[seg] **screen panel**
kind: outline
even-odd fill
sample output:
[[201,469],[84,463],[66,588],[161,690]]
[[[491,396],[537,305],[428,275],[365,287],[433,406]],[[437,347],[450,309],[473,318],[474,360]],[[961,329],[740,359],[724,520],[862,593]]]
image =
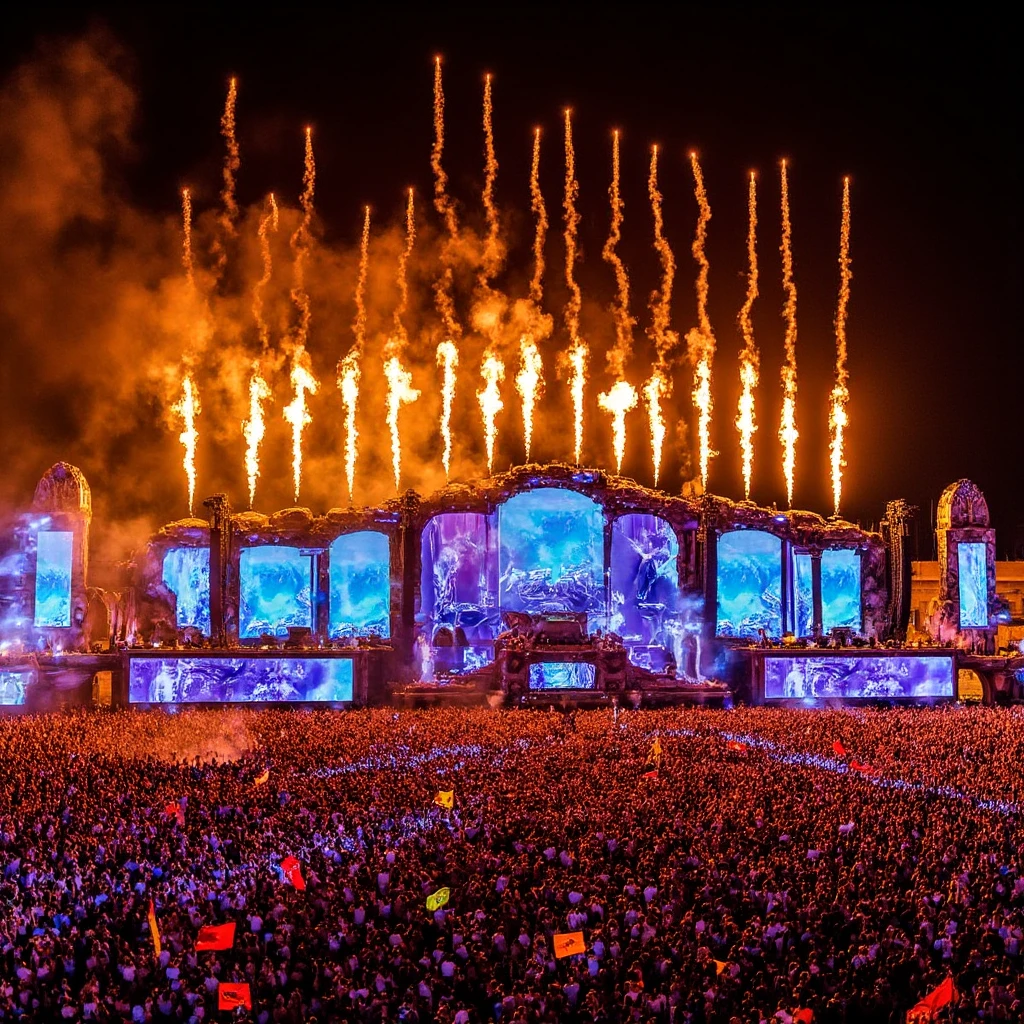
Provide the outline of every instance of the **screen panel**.
[[821,562],[822,628],[825,633],[834,628],[851,628],[859,631],[862,627],[861,598],[861,556],[855,549],[827,549],[822,552]]
[[717,633],[724,636],[756,637],[761,627],[771,636],[779,636],[782,631],[782,541],[772,534],[755,530],[739,530],[723,533],[718,540],[718,588]]
[[312,627],[311,580],[311,556],[301,554],[300,548],[268,545],[242,549],[240,556],[240,636],[245,639],[257,638],[263,634],[285,636],[289,627]]
[[959,588],[960,618],[960,628],[988,628],[988,613],[987,544],[979,542],[962,542],[957,545]]
[[344,702],[353,700],[353,661],[349,658],[296,658],[194,657],[167,658],[148,657],[130,659],[129,701],[133,703],[208,703],[312,702],[317,701]]
[[812,562],[810,555],[805,552],[794,552],[793,557],[794,624],[794,634],[799,637],[810,636],[813,632],[813,595]]
[[659,645],[665,647],[672,646],[673,616],[679,609],[679,593],[677,560],[679,548],[675,532],[666,520],[648,514],[628,514],[614,521],[612,530],[611,563],[612,602],[609,629],[621,635],[627,647]]
[[25,704],[29,688],[33,680],[34,673],[30,671],[5,670],[0,670],[0,706],[20,706]]
[[573,689],[594,689],[596,685],[596,667],[592,664],[584,664],[573,662],[555,662],[539,663],[535,662],[529,665],[529,689],[534,690]]
[[210,552],[208,547],[178,547],[167,550],[164,557],[162,573],[163,584],[176,596],[176,624],[179,629],[194,627],[208,637],[211,632],[210,594]]
[[387,536],[377,531],[359,531],[339,536],[331,545],[329,551],[330,604],[329,611],[329,637],[376,635],[385,638],[390,637],[390,544]]
[[765,657],[765,699],[888,698],[952,697],[954,693],[954,659],[948,656],[870,655],[812,656],[801,657]]
[[36,565],[34,626],[42,628],[71,627],[71,589],[73,534],[69,531],[40,531],[37,535],[37,556]]

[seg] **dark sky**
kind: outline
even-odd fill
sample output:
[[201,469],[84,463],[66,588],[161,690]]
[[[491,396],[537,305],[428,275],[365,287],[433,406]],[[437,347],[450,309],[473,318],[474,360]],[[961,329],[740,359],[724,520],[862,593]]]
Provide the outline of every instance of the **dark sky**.
[[[852,175],[854,279],[849,327],[852,404],[844,514],[869,525],[878,521],[889,498],[905,497],[921,506],[921,555],[928,558],[928,509],[947,482],[968,475],[986,491],[997,524],[1001,557],[1023,515],[1021,475],[1021,228],[1020,63],[1005,25],[986,20],[944,21],[935,8],[914,15],[766,12],[676,10],[630,5],[552,10],[524,7],[407,14],[383,6],[375,17],[288,8],[267,17],[249,8],[148,7],[69,13],[24,9],[6,25],[0,51],[4,75],[31,54],[40,36],[73,35],[102,23],[120,40],[139,101],[135,161],[127,168],[125,188],[142,208],[173,212],[181,182],[207,182],[211,197],[217,187],[221,152],[217,128],[227,75],[239,76],[240,200],[251,203],[270,187],[299,189],[293,135],[305,122],[316,126],[318,205],[328,239],[355,240],[362,203],[391,211],[407,183],[429,192],[431,58],[444,55],[449,144],[444,157],[454,193],[469,209],[479,196],[481,153],[479,107],[482,72],[494,72],[499,203],[526,213],[530,128],[545,125],[549,141],[544,186],[553,223],[548,255],[556,314],[560,186],[559,119],[563,105],[574,107],[585,264],[579,276],[611,298],[610,270],[598,258],[607,227],[608,131],[622,128],[626,224],[622,252],[631,270],[641,329],[647,322],[641,300],[657,282],[645,185],[649,143],[665,146],[661,173],[669,235],[679,264],[673,320],[682,333],[692,324],[694,265],[688,252],[696,213],[686,154],[694,146],[701,155],[710,202],[711,314],[718,338],[714,492],[741,496],[735,430],[737,313],[743,294],[746,172],[759,169],[763,289],[754,321],[763,356],[755,499],[783,503],[777,425],[783,332],[778,252],[778,158],[789,158],[799,307],[798,505],[828,513],[826,402],[833,371],[839,201],[842,175]],[[643,479],[645,458],[639,447],[625,470]]]

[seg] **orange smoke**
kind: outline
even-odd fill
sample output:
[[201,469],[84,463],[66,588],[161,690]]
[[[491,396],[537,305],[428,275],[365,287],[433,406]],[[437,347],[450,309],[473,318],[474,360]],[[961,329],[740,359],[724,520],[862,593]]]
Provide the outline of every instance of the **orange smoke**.
[[249,504],[251,510],[254,506],[256,483],[260,473],[259,458],[259,449],[265,435],[265,422],[263,412],[263,403],[271,397],[271,389],[261,374],[259,361],[254,359],[249,385],[249,415],[242,425],[246,449],[245,463],[248,484]]
[[632,329],[634,322],[629,313],[629,280],[625,266],[616,249],[621,239],[624,206],[620,192],[620,154],[619,131],[613,131],[612,179],[609,191],[611,211],[610,231],[602,252],[602,258],[613,267],[616,279],[617,295],[612,310],[616,331],[616,345],[607,352],[608,372],[618,380],[624,376],[625,364],[632,351]]
[[189,188],[183,188],[181,192],[182,197],[183,241],[182,262],[190,288],[194,288],[194,268],[192,246],[192,209],[190,192]]
[[647,405],[654,473],[654,485],[658,485],[666,428],[662,408],[662,401],[670,392],[669,383],[660,370],[656,369],[643,386],[643,393]]
[[607,392],[599,394],[598,401],[600,407],[612,415],[613,447],[616,459],[616,470],[620,473],[624,454],[626,433],[625,428],[625,414],[636,407],[639,398],[634,387],[624,380],[618,380]]
[[575,171],[575,157],[572,133],[571,110],[566,109],[564,113],[565,165],[565,187],[563,205],[564,212],[565,270],[566,285],[569,295],[564,314],[570,341],[570,346],[564,357],[570,369],[569,383],[574,412],[574,461],[578,464],[582,456],[586,367],[589,352],[586,345],[579,336],[581,304],[581,292],[574,275],[574,267],[578,257],[577,233],[580,218],[575,206],[579,189]]
[[535,233],[533,245],[534,269],[530,287],[530,298],[539,309],[543,298],[543,277],[545,268],[544,247],[549,222],[539,180],[540,146],[541,128],[535,128],[530,180],[531,210],[535,216]]
[[534,415],[535,406],[543,387],[543,365],[540,353],[532,337],[524,336],[520,342],[521,365],[515,379],[516,388],[522,399],[522,413],[525,447],[525,461],[529,464],[531,457]]
[[392,462],[396,491],[400,489],[401,466],[401,441],[398,423],[398,414],[402,405],[414,402],[420,397],[420,392],[412,387],[412,374],[402,366],[400,359],[396,355],[385,360],[384,371],[388,384],[386,404],[387,408],[386,419],[390,430],[392,449]]
[[493,468],[494,449],[497,436],[496,417],[503,407],[503,402],[500,395],[500,386],[505,374],[504,364],[495,353],[485,355],[480,372],[486,386],[477,393],[484,424],[488,471],[489,475]]
[[787,165],[784,159],[781,163],[781,203],[782,237],[780,248],[783,268],[782,281],[786,297],[783,313],[786,325],[785,336],[785,361],[781,373],[783,388],[783,403],[779,436],[783,446],[783,468],[786,481],[788,505],[792,508],[795,470],[795,448],[799,434],[796,427],[795,412],[797,389],[796,343],[797,339],[797,291],[793,275],[792,243],[788,186]]
[[182,422],[182,430],[179,435],[179,439],[184,449],[183,463],[188,483],[188,503],[190,517],[193,513],[196,482],[196,465],[195,460],[198,435],[196,420],[200,412],[199,396],[194,383],[191,371],[187,371],[182,383],[182,396],[172,407],[172,412],[179,416]]
[[223,188],[221,194],[223,209],[220,223],[227,236],[233,236],[239,211],[235,195],[236,182],[235,177],[240,166],[239,148],[236,135],[235,109],[237,96],[237,79],[231,77],[225,107],[221,120],[221,132],[226,144],[226,152],[223,170]]
[[739,314],[739,321],[744,342],[744,346],[740,354],[740,373],[741,387],[736,424],[740,437],[745,498],[749,500],[751,491],[753,452],[753,435],[756,430],[754,392],[759,376],[759,355],[754,336],[751,315],[753,304],[758,295],[758,269],[756,247],[756,177],[751,171],[748,188],[748,231],[747,238],[748,268],[746,297]]
[[844,433],[849,420],[846,408],[849,397],[848,382],[846,325],[852,275],[849,252],[850,238],[850,197],[849,178],[845,177],[843,185],[842,212],[839,261],[840,269],[840,287],[835,324],[837,353],[836,366],[836,381],[832,391],[829,423],[831,435],[830,454],[832,484],[835,516],[839,516],[842,487],[843,468],[846,464],[844,454]]

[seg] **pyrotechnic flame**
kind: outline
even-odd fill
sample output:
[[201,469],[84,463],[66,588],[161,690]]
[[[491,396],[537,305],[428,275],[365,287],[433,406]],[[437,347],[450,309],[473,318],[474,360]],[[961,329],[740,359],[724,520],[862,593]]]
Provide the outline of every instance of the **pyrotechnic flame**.
[[266,207],[259,221],[258,232],[262,262],[262,276],[254,287],[252,311],[259,335],[262,353],[266,353],[269,346],[269,328],[263,315],[263,292],[272,278],[272,257],[268,232],[272,230],[276,233],[278,226],[278,209],[274,193],[269,193]]
[[570,341],[570,346],[564,357],[570,368],[569,382],[574,411],[574,461],[578,464],[581,458],[583,442],[584,402],[588,348],[579,336],[581,301],[581,292],[574,275],[574,266],[578,257],[577,238],[579,219],[576,206],[579,188],[575,173],[575,158],[572,134],[571,110],[565,109],[564,114],[565,163],[565,186],[563,204],[564,213],[565,265],[566,286],[569,294],[564,313]]
[[484,388],[477,392],[478,399],[483,417],[487,457],[488,473],[492,473],[494,449],[497,436],[496,417],[503,407],[503,402],[500,395],[500,383],[504,380],[505,372],[504,364],[495,353],[485,355],[481,368],[481,375],[485,384]]
[[655,486],[658,486],[666,428],[662,411],[662,399],[670,394],[670,383],[657,367],[651,377],[644,384],[643,393],[647,405],[651,442]]
[[195,459],[198,436],[196,420],[200,412],[199,396],[192,377],[191,371],[187,371],[182,383],[182,396],[172,407],[172,411],[181,418],[183,428],[179,435],[179,439],[184,449],[183,462],[188,484],[189,515],[193,515],[196,478],[196,468]]
[[319,390],[319,383],[312,374],[308,355],[304,349],[297,349],[293,355],[290,378],[294,393],[294,399],[283,410],[284,417],[292,429],[292,462],[294,497],[298,502],[300,491],[302,463],[302,435],[304,430],[312,421],[306,402],[306,394],[316,394]]
[[345,469],[350,504],[353,496],[358,432],[356,426],[356,413],[359,390],[360,371],[358,357],[355,351],[350,351],[339,364],[337,383],[340,390],[345,412]]
[[224,208],[219,221],[227,236],[235,236],[235,224],[239,211],[235,196],[235,176],[240,166],[239,148],[236,135],[235,109],[237,96],[237,79],[231,77],[225,107],[221,121],[221,132],[226,144],[226,151],[223,172],[223,186],[221,197]]
[[598,405],[612,416],[613,447],[615,454],[617,472],[621,472],[621,468],[624,455],[626,433],[625,426],[625,414],[636,407],[638,400],[636,389],[626,381],[620,379],[606,392],[598,395]]
[[753,453],[753,435],[756,431],[754,389],[757,385],[759,376],[759,354],[754,336],[751,315],[752,306],[758,295],[758,269],[756,247],[756,177],[751,171],[748,189],[748,233],[747,238],[748,268],[746,297],[739,314],[739,321],[744,342],[744,346],[740,354],[740,373],[741,387],[736,424],[740,437],[745,498],[750,499],[751,488]]
[[515,386],[522,399],[522,413],[525,447],[525,461],[529,464],[531,457],[534,412],[535,406],[543,387],[543,365],[541,356],[536,344],[531,336],[523,336],[520,341],[521,365],[515,379]]
[[707,312],[709,263],[705,251],[707,228],[711,213],[696,152],[690,154],[699,213],[695,236],[692,246],[692,254],[699,267],[696,283],[698,326],[687,334],[688,351],[694,366],[693,400],[698,412],[698,430],[700,470],[702,485],[706,490],[710,460],[716,453],[711,449],[710,436],[713,402],[711,384],[715,341]]
[[849,177],[843,183],[842,213],[839,262],[840,268],[840,288],[835,323],[837,352],[836,367],[836,380],[831,395],[831,404],[829,422],[831,435],[830,448],[831,473],[835,515],[839,516],[842,487],[843,468],[846,464],[844,453],[844,433],[849,420],[846,408],[849,397],[848,382],[846,325],[852,275],[849,252],[850,234],[850,198]]
[[534,132],[534,139],[530,181],[531,203],[531,210],[534,214],[536,226],[533,246],[534,270],[530,286],[530,298],[539,309],[543,299],[543,277],[545,268],[544,247],[549,222],[539,180],[540,146],[541,129],[537,127]]
[[259,449],[265,435],[265,422],[263,412],[263,402],[271,397],[271,390],[261,374],[259,360],[253,362],[249,386],[249,416],[242,425],[246,448],[245,463],[248,483],[249,503],[250,509],[254,507],[254,502],[256,483],[260,474],[259,459]]
[[619,131],[613,131],[612,178],[609,193],[611,212],[610,231],[602,252],[602,258],[614,268],[617,287],[617,296],[612,308],[616,331],[616,344],[606,355],[609,373],[620,381],[632,348],[632,329],[634,322],[629,313],[629,281],[625,266],[617,251],[617,246],[620,241],[624,207],[620,192],[620,156]]
[[786,323],[785,340],[785,361],[781,373],[783,388],[783,403],[779,436],[783,446],[783,468],[786,481],[788,503],[792,508],[795,470],[795,448],[799,434],[796,427],[795,414],[797,387],[796,343],[797,339],[797,291],[793,275],[792,245],[788,188],[787,165],[784,159],[781,163],[781,201],[782,239],[780,248],[783,268],[782,282],[786,297],[783,314]]
[[456,372],[459,359],[457,346],[450,340],[445,340],[438,345],[436,351],[436,362],[442,369],[442,407],[440,423],[440,430],[443,442],[442,460],[447,479],[449,475],[452,449],[451,419],[456,381]]
[[183,188],[181,193],[182,199],[183,237],[182,263],[186,273],[186,277],[190,288],[194,288],[194,268],[192,248],[192,211],[190,191],[188,188]]
[[500,227],[499,215],[494,200],[494,192],[498,167],[495,151],[493,134],[492,77],[489,73],[485,78],[483,116],[483,124],[485,143],[485,179],[482,198],[488,229],[484,244],[482,259],[482,275],[485,282],[493,278],[500,268],[502,257],[502,252],[499,239]]
[[402,405],[414,402],[420,397],[420,392],[412,387],[412,374],[404,368],[398,356],[392,356],[385,361],[384,372],[388,382],[387,399],[387,421],[391,434],[392,460],[396,491],[399,491],[401,471],[401,443],[398,422],[398,414]]
[[574,462],[578,465],[581,461],[583,437],[584,411],[584,400],[588,351],[587,346],[578,340],[569,350],[567,357],[570,368],[570,376],[569,381],[574,413]]

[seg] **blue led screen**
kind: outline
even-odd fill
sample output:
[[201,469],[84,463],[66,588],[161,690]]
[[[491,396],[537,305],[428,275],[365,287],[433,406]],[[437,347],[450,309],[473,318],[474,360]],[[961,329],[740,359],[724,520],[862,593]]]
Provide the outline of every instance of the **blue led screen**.
[[34,626],[39,627],[69,627],[71,623],[71,585],[73,533],[69,531],[40,531],[37,535],[37,556],[36,565]]
[[287,658],[201,657],[173,658],[148,657],[131,659],[129,677],[129,701],[135,703],[226,703],[351,701],[353,696],[353,661],[347,658]]
[[360,531],[340,536],[331,545],[329,551],[330,604],[329,609],[329,637],[378,635],[385,638],[390,636],[390,545],[387,535],[376,531]]
[[812,560],[807,552],[794,552],[793,557],[794,623],[794,635],[802,638],[813,634],[813,599]]
[[960,612],[960,628],[985,628],[989,626],[988,607],[987,549],[986,543],[976,542],[960,542],[957,548]]
[[29,671],[20,671],[0,670],[0,706],[19,706],[25,704],[28,689],[33,679],[33,673]]
[[718,543],[718,590],[717,633],[724,636],[756,637],[760,627],[773,637],[782,633],[782,545],[780,539],[766,532],[753,530],[739,530],[721,534]]
[[311,580],[311,556],[301,554],[299,548],[269,545],[242,549],[240,556],[240,636],[246,639],[257,638],[263,634],[285,636],[289,627],[312,627]]
[[501,609],[532,613],[559,612],[586,612],[599,615],[604,612],[603,559],[604,516],[600,506],[585,496],[570,490],[558,488],[539,488],[514,496],[500,506],[498,512],[499,546],[499,600]]
[[547,663],[532,663],[529,667],[529,686],[531,690],[568,689],[594,689],[596,684],[596,670],[594,665],[569,662],[549,662]]
[[162,577],[163,583],[176,596],[176,624],[178,628],[195,627],[208,637],[211,631],[210,602],[210,553],[208,547],[180,547],[167,550],[164,557]]
[[769,657],[765,659],[765,699],[882,698],[953,697],[954,658],[950,656],[875,655],[859,655],[788,657]]
[[621,635],[627,646],[638,645],[671,647],[674,629],[673,617],[678,611],[680,602],[677,561],[678,541],[673,529],[664,519],[648,514],[628,514],[613,522],[611,553],[611,585],[612,589],[610,630]]
[[826,634],[833,628],[848,627],[859,631],[862,626],[861,601],[861,558],[858,552],[852,549],[829,549],[822,552],[821,565],[822,627]]

